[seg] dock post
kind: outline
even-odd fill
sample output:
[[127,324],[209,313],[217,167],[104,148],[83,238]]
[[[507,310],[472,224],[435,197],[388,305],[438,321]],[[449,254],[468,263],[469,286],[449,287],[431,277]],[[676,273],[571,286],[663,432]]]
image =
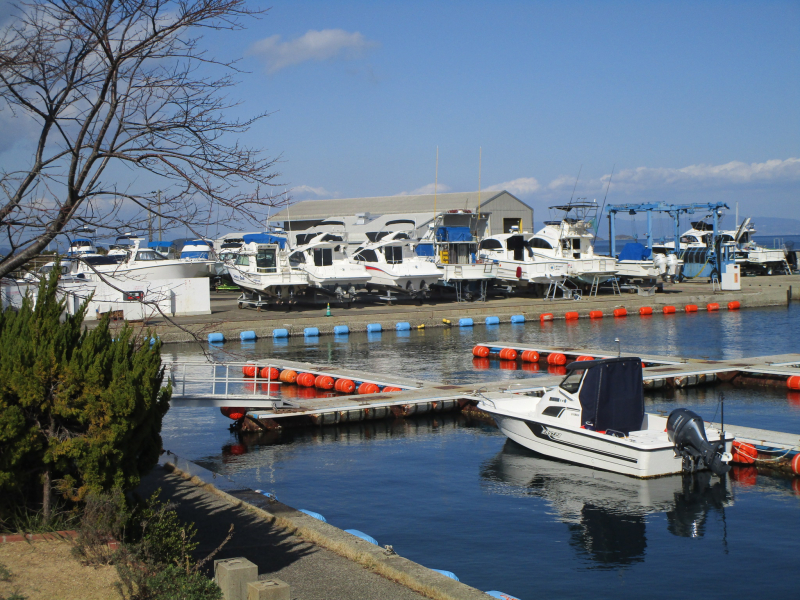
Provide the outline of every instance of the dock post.
[[249,583],[258,581],[258,567],[248,559],[241,557],[227,559],[214,561],[214,567],[215,581],[222,591],[224,600],[247,600],[248,596],[248,585]]

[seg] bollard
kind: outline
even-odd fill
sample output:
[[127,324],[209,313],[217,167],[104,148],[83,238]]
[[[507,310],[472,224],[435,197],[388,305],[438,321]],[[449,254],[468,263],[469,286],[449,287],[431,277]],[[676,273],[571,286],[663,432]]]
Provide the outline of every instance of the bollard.
[[262,580],[248,583],[246,600],[291,600],[290,586],[286,583],[279,579],[274,578],[267,580]]
[[245,558],[241,557],[214,561],[214,577],[215,581],[222,591],[222,596],[224,600],[247,600],[248,586],[249,583],[258,581],[258,570],[257,566]]

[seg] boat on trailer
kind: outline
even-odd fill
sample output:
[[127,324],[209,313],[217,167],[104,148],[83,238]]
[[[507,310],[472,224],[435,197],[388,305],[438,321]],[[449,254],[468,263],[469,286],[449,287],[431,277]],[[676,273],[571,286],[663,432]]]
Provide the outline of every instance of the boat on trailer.
[[701,417],[686,409],[676,409],[667,417],[645,413],[641,359],[633,356],[570,363],[566,368],[568,373],[560,385],[546,390],[541,397],[503,394],[486,396],[477,406],[491,415],[504,435],[523,446],[542,455],[590,467],[642,478],[646,478],[707,469],[720,476],[728,471],[733,437],[726,437],[718,430],[705,427]]

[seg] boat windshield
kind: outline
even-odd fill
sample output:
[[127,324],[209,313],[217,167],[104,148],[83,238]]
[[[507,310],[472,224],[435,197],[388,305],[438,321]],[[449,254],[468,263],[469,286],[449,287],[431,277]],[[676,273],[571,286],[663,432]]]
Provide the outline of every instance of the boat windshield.
[[276,272],[276,253],[274,248],[259,248],[256,257],[256,262],[257,272],[262,273]]
[[584,372],[584,370],[574,370],[569,373],[562,381],[559,385],[559,387],[572,394],[574,394],[578,392]]
[[136,255],[136,261],[150,261],[165,260],[164,256],[157,252],[152,250],[139,250]]

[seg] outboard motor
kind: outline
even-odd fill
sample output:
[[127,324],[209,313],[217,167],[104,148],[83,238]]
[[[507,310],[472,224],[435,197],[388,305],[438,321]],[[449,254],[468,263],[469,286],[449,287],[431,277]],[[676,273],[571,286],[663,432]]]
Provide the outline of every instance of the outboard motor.
[[678,258],[676,254],[669,254],[667,257],[667,275],[670,280],[674,281],[677,279],[679,267],[679,263]]
[[683,459],[683,471],[693,472],[707,466],[715,475],[722,476],[732,468],[728,463],[730,456],[726,453],[724,440],[712,443],[707,440],[702,418],[692,411],[685,409],[676,409],[670,413],[667,423],[667,431],[669,440],[674,443],[677,452]]
[[663,254],[656,254],[653,259],[654,266],[658,270],[659,276],[664,277],[667,275],[667,257]]

